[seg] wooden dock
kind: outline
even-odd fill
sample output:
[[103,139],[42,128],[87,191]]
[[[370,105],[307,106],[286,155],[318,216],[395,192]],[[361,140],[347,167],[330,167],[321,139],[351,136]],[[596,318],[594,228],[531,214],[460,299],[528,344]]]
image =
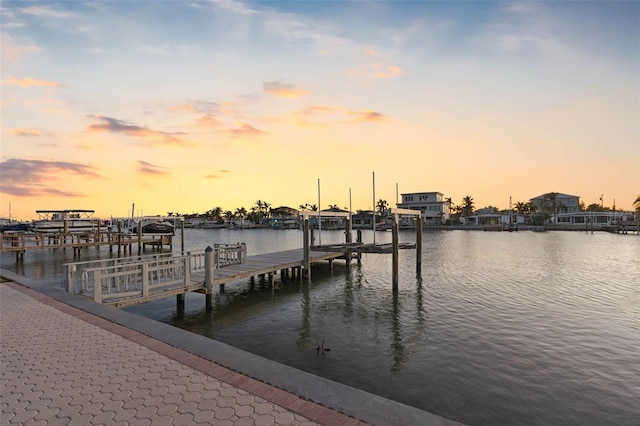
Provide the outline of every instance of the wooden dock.
[[[271,284],[276,273],[302,277],[301,269],[305,266],[303,248],[244,257],[235,254],[227,247],[216,247],[212,268],[212,276],[207,281],[205,251],[182,255],[133,257],[128,261],[121,259],[116,263],[107,262],[104,266],[99,266],[99,260],[92,265],[88,261],[66,264],[67,291],[89,296],[99,303],[120,307],[143,303],[175,295],[182,299],[178,303],[184,303],[183,297],[186,292],[199,292],[210,295],[215,287],[224,292],[225,283],[266,275]],[[338,258],[345,258],[345,252],[313,251],[309,258],[311,263],[326,261],[330,262]],[[83,262],[89,267],[81,268]],[[230,258],[238,261],[229,262]]]
[[92,247],[109,246],[112,251],[114,247],[119,252],[131,252],[133,246],[137,246],[140,252],[146,246],[161,249],[165,246],[172,246],[173,235],[165,234],[144,234],[126,233],[106,231],[96,231],[94,232],[70,233],[58,233],[8,232],[0,234],[0,252],[6,252],[15,253],[17,262],[23,260],[25,253],[29,251],[49,249],[65,249],[69,248],[74,250],[74,254],[79,253],[82,248]]
[[358,242],[351,242],[350,231],[346,235],[346,243],[318,246],[313,245],[309,224],[309,212],[302,212],[303,222],[303,248],[246,256],[246,245],[242,243],[228,245],[216,244],[201,252],[192,252],[180,255],[166,256],[120,258],[109,261],[98,261],[88,266],[86,262],[66,264],[66,287],[68,292],[91,296],[95,302],[116,306],[123,306],[142,303],[174,295],[178,298],[178,309],[184,309],[184,295],[188,292],[200,292],[206,294],[206,310],[213,308],[213,295],[216,287],[222,292],[226,283],[258,276],[268,276],[269,283],[273,283],[273,277],[279,270],[282,275],[289,274],[311,280],[311,264],[323,261],[331,262],[340,258],[349,263],[354,256],[359,259],[362,253],[392,253],[392,289],[398,291],[398,249],[403,248],[416,248],[416,272],[421,270],[421,227],[416,227],[416,244],[400,244],[398,237],[398,218],[400,214],[415,216],[420,221],[420,211],[393,209],[395,219],[392,227],[393,243],[377,245],[362,243],[359,235]]

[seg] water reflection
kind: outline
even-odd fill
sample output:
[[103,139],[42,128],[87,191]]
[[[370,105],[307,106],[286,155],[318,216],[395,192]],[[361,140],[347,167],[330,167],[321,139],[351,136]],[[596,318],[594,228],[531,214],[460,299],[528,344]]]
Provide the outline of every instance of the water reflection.
[[398,290],[394,289],[392,292],[392,339],[391,348],[393,355],[393,364],[391,371],[395,373],[399,371],[406,361],[405,347],[403,343],[401,326],[400,313]]
[[[333,274],[326,265],[314,266],[312,283],[279,277],[271,288],[258,281],[229,284],[225,293],[216,298],[213,312],[206,313],[203,294],[187,294],[184,313],[177,311],[175,297],[129,308],[134,313],[178,326],[305,371],[473,425],[530,424],[636,424],[640,414],[637,379],[640,375],[640,263],[640,238],[599,233],[495,233],[452,231],[424,233],[422,274],[416,275],[414,251],[401,251],[399,292],[392,294],[389,257],[368,255],[348,268],[336,261]],[[243,231],[192,231],[187,240],[195,251],[212,244],[245,240],[251,254],[300,247],[300,232]],[[62,273],[61,263],[72,260],[69,252],[29,253],[23,265],[16,265],[13,257],[2,256],[3,267],[46,278]],[[318,358],[315,349],[324,336],[332,351]],[[380,232],[379,242],[389,236]]]
[[311,313],[310,290],[310,282],[304,278],[301,283],[301,318],[300,325],[297,332],[297,344],[298,348],[308,347],[311,339],[311,319],[310,321]]

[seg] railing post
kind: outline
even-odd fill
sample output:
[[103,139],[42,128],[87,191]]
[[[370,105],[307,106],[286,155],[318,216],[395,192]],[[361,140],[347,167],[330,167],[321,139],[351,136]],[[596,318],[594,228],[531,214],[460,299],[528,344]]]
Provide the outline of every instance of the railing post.
[[66,265],[67,272],[66,276],[67,282],[67,292],[74,294],[75,280],[76,266],[72,264],[70,265]]
[[213,307],[213,278],[214,256],[214,249],[209,246],[205,250],[205,281],[204,283],[206,291],[205,300],[206,298],[206,311],[211,311]]
[[102,298],[101,277],[101,270],[98,269],[93,272],[94,290],[94,301],[101,304],[102,302]]
[[148,263],[143,263],[142,266],[142,294],[143,298],[145,298],[149,296],[149,267]]
[[184,273],[185,287],[188,287],[190,284],[191,260],[191,256],[189,252],[184,260],[184,267],[185,271]]

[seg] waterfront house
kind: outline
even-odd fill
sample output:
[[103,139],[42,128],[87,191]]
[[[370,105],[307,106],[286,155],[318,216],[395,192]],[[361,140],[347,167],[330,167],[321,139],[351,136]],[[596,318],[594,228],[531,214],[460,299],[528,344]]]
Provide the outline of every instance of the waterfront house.
[[556,223],[560,225],[577,226],[592,226],[596,228],[615,225],[621,222],[632,221],[635,219],[633,212],[615,211],[606,211],[602,212],[594,211],[578,211],[580,212],[562,213],[556,214]]
[[547,211],[551,214],[568,213],[572,213],[580,211],[580,197],[578,196],[560,193],[549,192],[530,199],[532,208],[539,212],[543,212]]
[[354,214],[352,214],[352,229],[373,229],[373,224],[374,212],[371,210],[359,210]]
[[405,193],[401,194],[402,198],[402,202],[396,207],[406,209],[417,210],[422,213],[422,221],[424,225],[440,225],[445,223],[450,217],[450,202],[445,199],[443,194],[439,192],[419,192],[415,193]]

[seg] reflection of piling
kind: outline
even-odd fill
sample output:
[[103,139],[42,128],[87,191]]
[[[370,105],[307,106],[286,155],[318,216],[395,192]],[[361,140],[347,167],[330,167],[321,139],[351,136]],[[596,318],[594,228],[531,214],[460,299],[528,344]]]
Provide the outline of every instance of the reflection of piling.
[[419,216],[416,220],[416,271],[419,275],[421,272],[422,261],[421,263],[422,256],[422,220]]

